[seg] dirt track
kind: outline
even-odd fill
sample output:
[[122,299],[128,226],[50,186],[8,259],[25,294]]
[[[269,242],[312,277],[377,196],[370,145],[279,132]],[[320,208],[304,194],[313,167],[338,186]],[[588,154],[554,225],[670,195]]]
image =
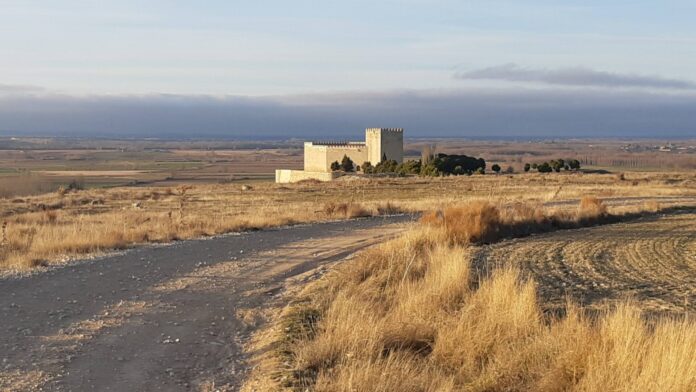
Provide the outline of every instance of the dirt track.
[[187,241],[168,246],[144,247],[99,260],[56,269],[32,276],[0,280],[0,391],[21,391],[43,390],[56,391],[136,391],[235,390],[246,370],[241,346],[256,321],[254,312],[248,310],[262,308],[281,290],[286,279],[325,264],[340,260],[365,247],[395,235],[403,229],[407,216],[319,224],[225,236],[206,240]]
[[679,315],[696,312],[696,213],[692,211],[644,218],[634,221],[582,229],[560,231],[501,243],[481,248],[476,261],[479,266],[520,265],[538,282],[543,304],[548,309],[563,307],[565,298],[569,297],[590,309],[601,309],[618,300],[631,298],[649,313]]

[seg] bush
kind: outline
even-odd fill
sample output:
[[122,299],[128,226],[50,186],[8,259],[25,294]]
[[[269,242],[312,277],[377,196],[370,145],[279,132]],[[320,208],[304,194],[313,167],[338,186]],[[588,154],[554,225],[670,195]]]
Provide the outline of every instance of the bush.
[[527,172],[529,172],[531,168],[531,165],[529,163],[525,163],[524,167],[524,171]]
[[491,168],[495,173],[499,173],[501,169],[501,167],[497,164],[493,164],[491,167]]
[[396,173],[403,176],[411,174],[416,174],[414,175],[420,174],[421,168],[421,160],[409,160],[397,166]]
[[374,167],[374,168],[372,172],[375,173],[395,173],[398,166],[398,163],[394,160],[384,160],[380,162]]
[[372,173],[373,172],[373,168],[372,164],[368,161],[365,161],[361,166],[363,173],[368,174]]
[[337,171],[341,169],[341,166],[339,162],[337,161],[333,161],[335,162],[331,163],[330,168],[333,171]]
[[361,205],[356,203],[337,203],[331,202],[324,205],[324,209],[323,210],[326,215],[330,217],[343,218],[349,219],[354,218],[371,216],[371,213],[365,208]]

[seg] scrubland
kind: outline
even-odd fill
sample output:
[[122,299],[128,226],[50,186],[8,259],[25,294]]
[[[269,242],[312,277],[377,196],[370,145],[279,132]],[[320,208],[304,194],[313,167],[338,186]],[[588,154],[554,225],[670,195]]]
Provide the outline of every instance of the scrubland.
[[[638,215],[669,212],[653,202],[614,212],[596,198],[588,197],[568,209],[553,209],[520,205],[504,205],[478,201],[430,212],[404,236],[367,250],[301,291],[252,349],[262,352],[256,374],[247,385],[245,390],[352,391],[696,391],[696,321],[686,312],[663,317],[647,317],[636,302],[625,299],[589,313],[569,295],[561,310],[549,311],[539,296],[539,284],[519,265],[509,263],[486,269],[477,265],[476,256],[483,244],[530,234],[635,219]],[[682,273],[693,276],[693,264]]]
[[439,178],[374,178],[350,177],[331,183],[308,183],[285,185],[259,183],[248,186],[237,184],[220,184],[171,187],[121,187],[109,189],[67,190],[29,197],[0,199],[0,216],[3,226],[0,243],[0,270],[18,270],[61,262],[82,255],[124,248],[139,243],[160,242],[299,223],[434,209],[468,200],[486,200],[504,204],[523,201],[539,203],[555,202],[563,209],[564,200],[572,200],[588,194],[603,198],[622,198],[620,204],[642,203],[649,198],[658,200],[664,205],[683,203],[696,197],[696,178],[693,174],[635,173],[621,177],[599,174],[564,173],[547,175],[537,174],[497,175]]

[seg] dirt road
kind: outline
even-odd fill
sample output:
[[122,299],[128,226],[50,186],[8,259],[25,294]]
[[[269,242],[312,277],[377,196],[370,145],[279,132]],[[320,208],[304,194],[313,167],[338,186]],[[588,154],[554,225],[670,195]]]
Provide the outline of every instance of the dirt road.
[[286,279],[322,265],[340,260],[361,249],[395,235],[404,229],[408,217],[391,217],[316,224],[182,242],[166,246],[147,246],[97,260],[56,269],[29,277],[0,279],[0,391],[139,391],[234,390],[247,371],[240,345],[249,334],[255,321],[253,313],[245,310],[262,308],[281,290]]

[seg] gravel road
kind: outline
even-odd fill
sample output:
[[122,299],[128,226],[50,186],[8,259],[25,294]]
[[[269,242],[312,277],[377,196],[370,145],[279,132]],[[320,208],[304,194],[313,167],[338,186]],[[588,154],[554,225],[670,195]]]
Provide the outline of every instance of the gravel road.
[[181,242],[163,246],[143,246],[118,254],[51,270],[30,276],[0,279],[0,391],[141,391],[234,390],[240,383],[247,369],[241,346],[254,328],[253,313],[248,311],[265,307],[282,288],[286,279],[328,263],[340,260],[361,249],[395,235],[404,229],[409,217],[401,216],[322,223]]

